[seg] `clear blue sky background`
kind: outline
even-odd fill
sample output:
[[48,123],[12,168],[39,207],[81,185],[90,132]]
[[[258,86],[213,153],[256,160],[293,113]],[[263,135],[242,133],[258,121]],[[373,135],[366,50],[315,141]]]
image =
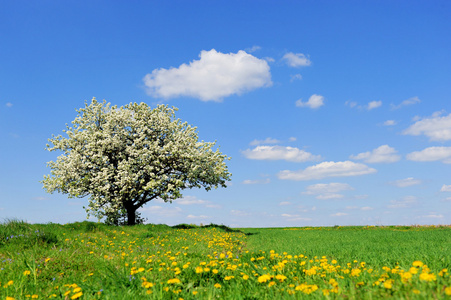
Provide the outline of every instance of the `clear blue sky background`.
[[75,110],[94,97],[120,106],[132,102],[145,102],[153,107],[160,103],[179,107],[177,117],[198,127],[200,139],[217,142],[222,152],[233,158],[228,165],[233,176],[229,188],[209,191],[185,189],[184,198],[171,203],[151,202],[140,211],[151,223],[215,223],[240,227],[422,224],[450,224],[451,218],[451,1],[26,1],[0,1],[0,219],[16,218],[38,223],[55,222],[64,223],[84,220],[87,199],[69,199],[63,194],[47,194],[39,182],[49,171],[45,164],[59,155],[44,150],[48,138],[61,132],[76,116]]

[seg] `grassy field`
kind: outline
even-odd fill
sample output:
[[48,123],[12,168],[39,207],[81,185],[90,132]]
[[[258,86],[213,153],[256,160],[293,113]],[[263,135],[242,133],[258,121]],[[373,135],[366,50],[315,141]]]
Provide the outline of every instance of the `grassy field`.
[[8,221],[0,225],[0,299],[178,299],[377,299],[384,298],[407,299],[442,299],[451,298],[451,227],[330,227],[308,228],[254,228],[232,229],[225,226],[212,225],[200,227],[182,224],[174,227],[163,225],[140,225],[132,227],[111,227],[101,224],[86,222],[62,225],[56,224],[29,224],[18,221]]

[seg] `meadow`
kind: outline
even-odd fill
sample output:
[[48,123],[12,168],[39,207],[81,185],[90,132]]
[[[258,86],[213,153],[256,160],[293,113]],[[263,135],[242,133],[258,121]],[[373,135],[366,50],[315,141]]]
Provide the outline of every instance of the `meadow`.
[[66,224],[28,224],[22,221],[10,220],[0,224],[0,299],[211,299],[378,299],[382,298],[405,299],[451,299],[451,226],[330,227],[272,228],[249,228],[233,229],[223,225],[198,226],[183,224],[172,227],[164,225],[145,225],[114,227],[99,223],[85,222]]

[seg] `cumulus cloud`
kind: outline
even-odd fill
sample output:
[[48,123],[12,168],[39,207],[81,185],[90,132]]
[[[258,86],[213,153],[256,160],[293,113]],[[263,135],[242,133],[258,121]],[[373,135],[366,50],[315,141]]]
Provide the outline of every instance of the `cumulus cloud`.
[[310,153],[300,149],[294,147],[272,146],[258,146],[253,149],[248,149],[242,152],[245,157],[249,159],[258,160],[284,160],[294,162],[302,162],[319,160],[322,158],[318,155],[314,155]]
[[289,52],[284,55],[283,58],[290,67],[299,67],[310,66],[311,64],[311,62],[309,58],[305,55],[301,53],[295,53]]
[[285,170],[278,173],[278,178],[284,180],[294,180],[298,181],[311,180],[316,180],[325,178],[330,177],[340,177],[357,176],[369,174],[377,172],[378,171],[365,165],[360,163],[355,163],[350,161],[336,162],[331,161],[329,162],[325,162],[296,171]]
[[201,51],[199,60],[195,60],[187,64],[183,64],[176,68],[165,69],[163,68],[154,70],[143,78],[144,83],[150,96],[163,98],[167,99],[182,96],[186,96],[198,98],[203,101],[220,101],[225,97],[236,94],[241,94],[262,87],[272,86],[270,70],[268,63],[264,59],[259,59],[241,50],[236,53],[224,54],[213,49],[209,51]]
[[443,192],[451,192],[451,185],[446,185],[444,184],[441,189],[440,191]]
[[355,155],[351,155],[350,158],[353,159],[358,160],[362,160],[367,163],[391,163],[399,161],[401,157],[395,153],[397,153],[397,152],[394,148],[390,147],[387,145],[383,145],[371,151],[365,152]]
[[343,183],[331,183],[327,184],[321,183],[320,184],[316,184],[308,186],[303,194],[313,195],[317,195],[316,198],[320,200],[335,199],[343,198],[344,197],[340,192],[348,190],[353,190],[353,189],[349,184]]
[[451,113],[447,116],[441,116],[441,112],[436,112],[430,117],[421,119],[417,121],[403,132],[404,135],[411,135],[415,136],[424,135],[429,137],[430,141],[446,141],[451,140]]
[[308,107],[312,109],[316,109],[324,105],[324,97],[320,95],[315,94],[311,96],[307,102],[302,102],[302,99],[297,100],[296,102],[296,106],[299,107]]
[[269,137],[264,140],[258,140],[256,139],[251,142],[250,141],[250,145],[255,146],[253,145],[270,144],[275,144],[280,143],[280,141],[276,139],[270,138]]
[[11,107],[14,105],[10,102],[7,102],[6,105],[6,107],[10,108]]
[[410,177],[408,178],[394,181],[389,184],[391,184],[398,187],[402,188],[411,186],[416,185],[418,185],[422,183],[422,181],[418,179],[414,179],[413,177]]
[[279,203],[280,206],[291,205],[291,202],[287,201],[283,201]]
[[366,108],[368,109],[366,110],[370,110],[380,107],[382,105],[382,101],[372,101],[370,102],[369,102]]
[[451,147],[430,147],[420,151],[411,152],[405,156],[409,160],[422,162],[435,161],[441,161],[448,164],[451,163]]
[[391,104],[391,106],[393,110],[401,108],[405,106],[412,105],[418,103],[422,102],[421,101],[418,97],[413,97],[403,101],[398,105]]

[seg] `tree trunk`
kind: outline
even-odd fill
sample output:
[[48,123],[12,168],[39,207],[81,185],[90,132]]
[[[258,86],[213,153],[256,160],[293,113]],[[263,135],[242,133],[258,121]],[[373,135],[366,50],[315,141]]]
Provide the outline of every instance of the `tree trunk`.
[[127,212],[127,225],[135,225],[136,223],[136,208],[132,207],[128,207],[126,208]]

